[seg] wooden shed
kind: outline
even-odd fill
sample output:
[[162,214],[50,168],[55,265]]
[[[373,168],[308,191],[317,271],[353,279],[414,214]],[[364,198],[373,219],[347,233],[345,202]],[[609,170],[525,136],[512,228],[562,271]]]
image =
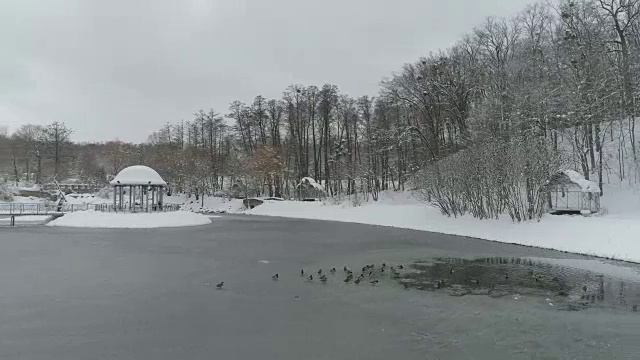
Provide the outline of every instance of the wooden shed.
[[325,197],[325,192],[323,187],[312,178],[308,177],[304,177],[296,186],[296,195],[297,199],[305,201],[318,199]]
[[546,185],[546,189],[548,196],[549,211],[552,213],[577,213],[588,214],[600,211],[600,189],[597,183],[587,179],[581,174],[573,170],[564,170],[556,173],[549,179]]

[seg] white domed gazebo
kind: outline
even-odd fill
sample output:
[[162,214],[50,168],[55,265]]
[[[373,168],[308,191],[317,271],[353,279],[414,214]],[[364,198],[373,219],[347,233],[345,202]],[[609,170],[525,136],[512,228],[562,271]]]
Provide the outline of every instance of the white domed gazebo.
[[[114,189],[114,196],[113,205],[115,210],[126,211],[163,211],[163,189],[167,184],[155,170],[149,167],[141,165],[134,165],[121,170],[110,183]],[[124,202],[128,187],[128,203]]]

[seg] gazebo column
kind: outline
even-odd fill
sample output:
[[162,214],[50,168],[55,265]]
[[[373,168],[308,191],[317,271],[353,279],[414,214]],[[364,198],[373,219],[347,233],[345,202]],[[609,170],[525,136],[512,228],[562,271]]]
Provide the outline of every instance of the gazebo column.
[[116,207],[116,203],[117,195],[116,197],[117,193],[116,192],[117,186],[114,185],[113,190],[113,207],[115,211]]
[[151,201],[151,206],[152,212],[156,210],[156,186],[154,185],[152,186]]
[[145,188],[145,203],[146,201],[145,207],[145,211],[148,212],[149,212],[149,189],[146,185]]
[[130,212],[132,208],[132,201],[133,197],[132,194],[133,188],[130,184],[129,189],[129,208]]
[[121,185],[119,188],[119,209],[122,210],[123,210],[123,205],[122,207],[123,201],[123,188]]
[[162,211],[163,202],[163,198],[164,190],[163,186],[160,186],[159,188],[158,201],[158,205],[159,211]]
[[136,198],[136,194],[135,194],[137,186],[133,186],[133,199],[132,206],[133,212],[135,212],[137,211],[136,207],[136,203],[138,200]]

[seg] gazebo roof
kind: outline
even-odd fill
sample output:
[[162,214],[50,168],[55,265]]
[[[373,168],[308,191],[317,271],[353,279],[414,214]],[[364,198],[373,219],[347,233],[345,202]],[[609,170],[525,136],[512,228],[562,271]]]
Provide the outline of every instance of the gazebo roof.
[[112,185],[147,185],[166,186],[167,184],[156,171],[149,167],[141,165],[134,165],[121,170],[117,175],[110,183]]

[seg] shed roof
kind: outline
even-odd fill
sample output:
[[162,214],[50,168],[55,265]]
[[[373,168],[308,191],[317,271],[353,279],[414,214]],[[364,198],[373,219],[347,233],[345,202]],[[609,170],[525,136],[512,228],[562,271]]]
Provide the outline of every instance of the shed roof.
[[139,165],[134,165],[121,170],[117,175],[110,183],[112,185],[157,185],[166,186],[167,184],[155,170],[147,166]]
[[312,187],[319,191],[324,192],[324,188],[313,179],[314,178],[308,177],[303,177],[300,182],[296,185],[297,189],[303,185],[307,185]]
[[562,170],[551,177],[549,181],[547,182],[547,186],[559,185],[564,184],[573,184],[579,187],[581,192],[590,193],[599,193],[600,189],[597,183],[593,181],[585,179],[583,175],[573,170]]

